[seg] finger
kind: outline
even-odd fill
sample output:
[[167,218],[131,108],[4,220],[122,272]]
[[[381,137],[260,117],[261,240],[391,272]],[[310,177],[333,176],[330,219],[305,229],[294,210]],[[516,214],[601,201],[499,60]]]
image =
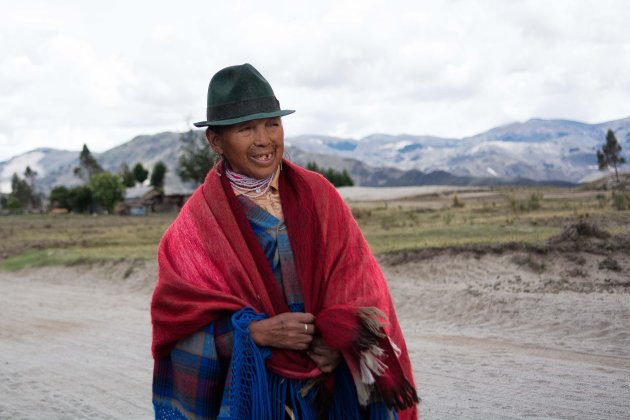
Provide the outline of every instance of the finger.
[[313,323],[299,322],[295,321],[290,325],[291,331],[301,334],[306,335],[314,335],[315,331],[315,327]]
[[313,336],[315,333],[315,325],[311,323],[304,323],[304,333]]
[[309,345],[309,347],[312,341],[313,337],[313,336],[305,334],[303,331],[299,333],[292,332],[285,336],[284,341],[288,342],[289,343],[301,343],[299,344],[305,343]]
[[318,366],[318,367],[321,371],[325,373],[329,373],[333,371],[334,370],[334,366],[330,364],[326,364],[328,365]]
[[295,342],[298,343],[302,344],[307,346],[307,348],[305,350],[309,348],[312,340],[312,336],[303,334],[301,336],[295,339]]
[[318,367],[318,368],[326,364],[326,360],[323,358],[319,356],[313,354],[309,354],[309,356],[315,363]]
[[295,350],[299,350],[303,351],[308,349],[310,343],[306,341],[292,341],[284,344],[282,347],[289,349]]
[[315,317],[313,314],[309,313],[303,313],[297,312],[295,313],[291,313],[293,319],[294,319],[298,322],[312,324],[315,322]]
[[316,341],[314,340],[312,347],[314,352],[317,352],[318,354],[337,355],[339,353],[337,349],[328,346],[324,344],[323,344],[321,340]]
[[334,355],[335,351],[327,348],[315,345],[311,349],[313,353],[319,356],[330,356]]
[[338,363],[335,361],[324,357],[312,356],[311,357],[311,358],[322,372],[330,372],[334,370]]
[[322,365],[333,364],[337,363],[338,359],[335,355],[327,354],[318,354],[311,351],[307,352],[311,358],[319,364]]
[[295,350],[303,351],[308,349],[308,343],[299,343],[301,344],[297,344],[292,348]]

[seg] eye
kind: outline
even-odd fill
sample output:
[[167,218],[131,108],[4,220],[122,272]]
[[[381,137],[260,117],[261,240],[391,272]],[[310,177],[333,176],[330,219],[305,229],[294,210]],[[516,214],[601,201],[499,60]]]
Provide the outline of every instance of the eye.
[[245,132],[251,129],[251,126],[247,125],[239,127],[237,131],[240,132]]

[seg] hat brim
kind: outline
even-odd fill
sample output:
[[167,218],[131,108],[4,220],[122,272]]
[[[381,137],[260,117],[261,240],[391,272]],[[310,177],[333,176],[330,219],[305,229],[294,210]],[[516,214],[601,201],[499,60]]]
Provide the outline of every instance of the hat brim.
[[295,112],[295,110],[277,110],[279,111],[252,114],[240,117],[225,120],[205,121],[193,123],[195,127],[220,126],[225,126],[237,124],[248,121],[260,119],[271,118],[279,117],[284,116],[291,114]]

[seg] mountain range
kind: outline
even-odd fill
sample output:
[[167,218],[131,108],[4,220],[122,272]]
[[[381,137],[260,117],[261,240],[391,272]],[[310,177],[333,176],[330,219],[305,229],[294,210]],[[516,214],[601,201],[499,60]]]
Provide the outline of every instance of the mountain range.
[[383,166],[396,168],[400,170],[418,170],[423,172],[444,171],[460,177],[525,178],[538,181],[550,181],[555,180],[576,183],[583,182],[602,175],[598,172],[596,152],[604,143],[607,130],[612,128],[625,153],[630,149],[630,118],[597,124],[589,124],[573,121],[532,119],[522,123],[515,123],[495,128],[475,136],[459,139],[424,136],[375,134],[359,140],[333,138],[322,136],[300,136],[286,140],[290,145],[307,152],[353,158],[372,166]]
[[[515,123],[495,128],[471,137],[457,139],[428,136],[375,134],[360,139],[341,138],[319,135],[304,135],[286,138],[286,156],[301,166],[313,160],[321,167],[332,167],[339,170],[346,169],[357,185],[374,186],[443,185],[554,184],[572,184],[588,181],[601,175],[597,167],[596,150],[602,146],[608,129],[613,129],[623,149],[622,154],[630,150],[630,118],[596,124],[589,124],[575,121],[532,119],[522,123]],[[195,186],[183,182],[176,176],[177,156],[183,151],[179,133],[167,132],[153,135],[142,135],[102,153],[93,154],[106,170],[117,172],[123,163],[133,166],[138,161],[150,170],[159,159],[169,167],[165,187],[168,192],[191,192]],[[82,182],[72,174],[78,163],[79,152],[45,148],[41,148],[19,155],[0,163],[0,192],[10,192],[10,180],[13,173],[23,174],[27,165],[37,172],[37,188],[46,194],[55,185],[73,186]]]

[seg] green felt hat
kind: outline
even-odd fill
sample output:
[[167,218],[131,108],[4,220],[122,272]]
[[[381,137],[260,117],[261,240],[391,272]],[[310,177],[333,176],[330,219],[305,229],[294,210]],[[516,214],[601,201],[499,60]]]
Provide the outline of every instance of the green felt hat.
[[279,103],[269,83],[252,65],[247,64],[233,66],[222,69],[213,76],[209,84],[207,102],[207,120],[193,124],[197,127],[231,125],[251,120],[284,116],[296,112],[292,110],[281,110]]

